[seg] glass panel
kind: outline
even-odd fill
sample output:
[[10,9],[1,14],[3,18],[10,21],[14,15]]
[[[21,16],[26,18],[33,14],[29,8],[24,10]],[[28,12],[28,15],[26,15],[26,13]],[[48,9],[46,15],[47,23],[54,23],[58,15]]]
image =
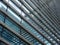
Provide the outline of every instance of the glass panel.
[[[40,44],[36,39],[27,32],[22,29],[20,29],[22,28],[17,25],[15,25],[17,24],[13,22],[10,18],[6,17],[5,22],[6,26],[7,25],[14,30],[19,33],[21,34],[19,35],[21,35],[29,41],[33,43],[34,45],[37,41],[39,45]],[[8,34],[6,34],[6,32],[3,33],[9,36],[8,37],[6,40],[8,40],[8,38],[11,38],[13,37]],[[25,24],[24,23],[24,25],[25,25]],[[12,39],[10,39],[10,40],[11,40]]]
[[2,31],[2,27],[0,25],[0,33]]
[[[25,31],[26,30],[21,29],[21,33],[20,34],[24,37],[35,45],[38,44],[40,44],[35,38]],[[38,43],[37,44],[37,42],[38,42]]]
[[47,44],[48,43],[50,43],[43,37],[36,31],[24,21],[22,19],[22,25],[26,28],[37,37],[42,41]]
[[6,24],[11,28],[17,32],[20,33],[20,28],[13,22],[8,18],[6,18],[5,23]]
[[25,45],[27,44],[24,42],[22,41],[24,40],[22,40],[17,37],[12,33],[8,31],[6,30],[8,29],[3,29],[3,32],[1,34],[2,36],[0,37],[2,37],[8,41],[13,45],[17,45],[19,44],[22,45],[20,44]]
[[4,17],[2,13],[0,13],[0,21],[4,21]]

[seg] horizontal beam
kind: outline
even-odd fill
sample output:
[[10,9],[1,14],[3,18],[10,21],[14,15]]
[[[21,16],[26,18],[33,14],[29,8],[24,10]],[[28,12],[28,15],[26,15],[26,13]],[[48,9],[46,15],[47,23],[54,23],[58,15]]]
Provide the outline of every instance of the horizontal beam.
[[9,42],[4,39],[5,38],[0,37],[0,41],[6,44],[7,45],[11,45]]
[[28,41],[22,36],[16,32],[14,31],[1,21],[0,20],[0,25],[1,25],[5,28],[9,30],[7,31],[9,31],[15,35],[20,39],[21,39],[25,42],[30,45],[31,45],[33,44]]

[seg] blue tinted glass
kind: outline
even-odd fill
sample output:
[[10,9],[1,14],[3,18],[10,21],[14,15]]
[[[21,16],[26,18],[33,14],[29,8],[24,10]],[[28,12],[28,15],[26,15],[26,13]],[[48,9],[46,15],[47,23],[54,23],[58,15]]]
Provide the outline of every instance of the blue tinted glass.
[[35,44],[37,41],[39,45],[40,44],[37,40],[24,30],[22,28],[21,30],[21,35],[26,39],[31,42],[35,45]]
[[0,25],[0,33],[2,31],[2,27]]
[[4,21],[4,17],[0,12],[0,21]]
[[35,32],[35,31],[29,24],[22,20],[22,23],[21,24],[27,29],[31,32]]
[[0,25],[0,35],[1,37],[2,28]]
[[[20,29],[18,27],[13,21],[8,18],[6,18],[5,23],[6,24],[17,32],[19,32],[20,34]],[[21,28],[22,31],[21,31],[21,35],[25,37],[26,39],[35,44],[37,41],[37,40],[32,37],[25,31],[24,32]],[[3,36],[8,37],[9,38],[6,38],[7,41],[9,39],[10,42],[12,38],[12,40],[13,40],[12,36],[8,34],[5,32],[3,32]],[[6,35],[7,36],[5,36],[5,35]],[[35,40],[36,40],[36,41],[35,42]],[[39,43],[38,42],[38,44],[39,44]]]
[[[22,25],[26,28],[37,37],[46,44],[48,43],[51,44],[43,37],[41,36],[43,35],[41,35],[30,26],[29,25],[29,24],[22,20]],[[35,41],[35,43],[36,43],[36,42]]]
[[[39,39],[44,41],[44,38],[30,26],[25,21],[22,21],[22,25],[35,35],[40,37],[38,37]],[[6,24],[17,32],[20,33],[20,28],[18,28],[18,26],[12,21],[9,18],[6,18],[5,23]],[[31,42],[35,45],[39,44],[39,42],[37,43],[37,40],[34,39],[32,39],[33,37],[32,37],[30,35],[23,31],[22,31],[23,32],[23,35],[25,38]],[[10,39],[9,41],[12,41],[14,39],[11,37],[11,35],[8,34],[5,32],[3,34],[4,37],[6,35],[6,37],[8,37],[8,38],[6,38],[6,40]],[[48,43],[45,41],[45,43]],[[2,17],[5,18],[1,15]],[[16,41],[15,43],[17,43]],[[6,34],[4,35],[4,34]],[[41,38],[42,37],[42,38]],[[11,39],[12,39],[12,40]]]
[[6,18],[5,23],[6,24],[11,28],[17,32],[20,33],[20,28],[8,18]]
[[1,33],[3,38],[10,42],[10,43],[14,45],[21,44],[25,45],[26,43],[21,40],[13,34],[5,29],[4,29],[2,33]]

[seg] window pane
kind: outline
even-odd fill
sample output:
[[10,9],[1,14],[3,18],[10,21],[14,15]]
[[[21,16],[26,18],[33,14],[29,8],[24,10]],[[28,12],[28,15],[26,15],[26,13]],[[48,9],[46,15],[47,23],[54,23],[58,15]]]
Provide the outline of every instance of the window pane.
[[3,32],[1,34],[2,36],[0,37],[2,37],[8,41],[13,45],[18,45],[19,44],[26,45],[25,41],[24,43],[23,40],[20,39],[15,35],[8,31],[6,30],[8,29],[3,29]]
[[0,21],[4,21],[4,17],[2,13],[0,13]]
[[19,33],[20,32],[20,28],[13,22],[8,18],[6,18],[5,23],[6,24],[11,28],[17,32]]

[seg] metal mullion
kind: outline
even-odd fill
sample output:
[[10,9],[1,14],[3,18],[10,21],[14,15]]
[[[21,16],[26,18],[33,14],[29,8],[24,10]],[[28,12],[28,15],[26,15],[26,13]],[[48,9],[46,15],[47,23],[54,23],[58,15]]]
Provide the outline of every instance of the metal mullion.
[[[26,31],[34,37],[41,43],[44,45],[46,45],[44,43],[39,40],[36,36],[31,33],[19,23],[14,21],[13,19],[14,22],[20,26]],[[4,13],[8,14],[5,12],[4,12]]]
[[[39,31],[37,28],[33,27],[33,28],[37,29],[35,30],[37,31],[44,37],[52,43],[53,44],[49,39],[46,38],[48,37],[45,36],[40,32]],[[22,18],[27,22],[29,21],[25,20],[25,18],[21,16],[19,12],[13,8],[16,12],[17,11],[16,13],[20,15],[21,19]],[[32,27],[34,25],[32,25],[29,23]],[[12,8],[12,7],[11,6],[11,8]]]
[[0,25],[1,25],[5,28],[9,30],[7,31],[9,31],[15,35],[20,39],[24,41],[26,43],[30,45],[31,45],[33,44],[28,41],[23,37],[14,31],[1,21],[0,20]]
[[[31,15],[30,17],[30,13],[29,15],[21,6],[20,10],[22,8],[25,13],[33,20],[35,19],[35,17],[34,19]],[[38,20],[34,20],[36,21]]]
[[7,45],[11,45],[9,42],[4,39],[5,38],[0,37],[0,41],[1,41]]
[[51,7],[51,10],[49,6],[46,5],[49,5],[45,3],[43,0],[42,2],[41,0],[42,4],[44,2],[44,3],[46,7],[48,7],[48,8],[51,13],[53,9],[52,9]]
[[58,32],[57,29],[56,31]]
[[[57,25],[56,27],[58,28]],[[56,15],[55,14],[55,16],[56,16]],[[53,15],[53,17],[54,17],[54,16]]]
[[[54,14],[54,16],[52,15],[53,16],[56,20],[58,23],[57,19],[57,17],[52,8],[49,7],[49,4],[48,6],[53,14]],[[55,17],[56,17],[56,18],[55,18]]]
[[[27,9],[30,10],[34,15],[36,15],[33,9],[33,11],[31,9],[28,9],[28,7],[27,8],[25,4],[22,4],[25,5],[25,6]],[[22,3],[23,1],[21,0]],[[34,9],[34,8],[33,8]],[[39,16],[38,17],[39,17]]]
[[[31,17],[30,13],[25,12],[25,10],[23,10],[26,14],[29,14],[27,15]],[[19,6],[22,10],[23,9],[23,8]],[[29,11],[30,11],[30,10],[29,9]],[[34,13],[33,14],[34,16]],[[39,22],[38,21],[38,23],[39,23]]]
[[[19,12],[16,12],[22,17],[25,21],[25,18],[21,16]],[[13,9],[16,11],[18,10]],[[12,7],[11,6],[11,8],[12,8]]]
[[[25,12],[27,13],[22,7],[21,5],[21,7],[24,11]],[[19,7],[20,7],[16,1],[15,1]],[[33,19],[31,16],[30,17]],[[29,15],[28,13],[27,15]]]
[[[36,27],[32,25],[29,21],[25,20],[25,17],[24,19],[25,21],[36,30],[36,31],[48,40],[50,39],[47,39],[47,37],[42,34]],[[52,43],[52,42],[51,41],[51,43]]]

